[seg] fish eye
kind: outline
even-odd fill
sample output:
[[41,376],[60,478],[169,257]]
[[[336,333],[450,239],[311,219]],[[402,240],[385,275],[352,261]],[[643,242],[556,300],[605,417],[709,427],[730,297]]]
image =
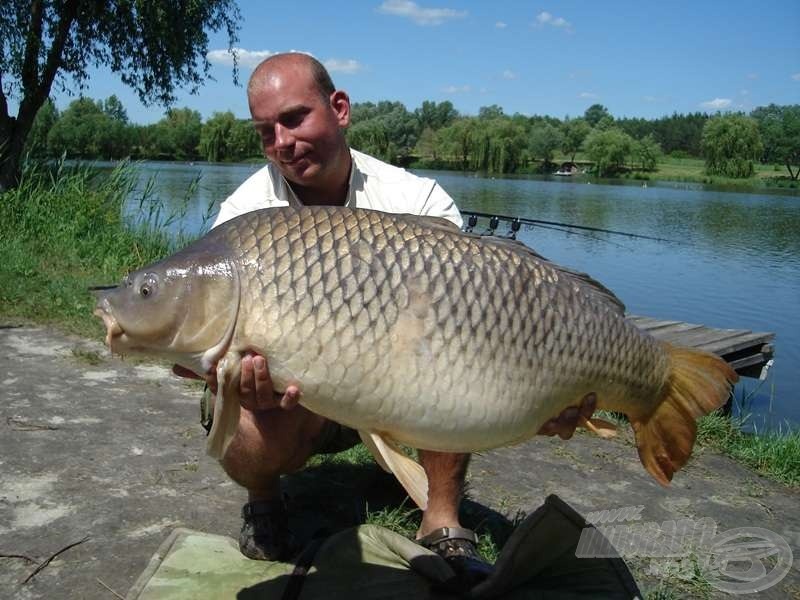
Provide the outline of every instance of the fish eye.
[[151,296],[156,292],[158,281],[154,274],[146,274],[138,290],[139,294],[142,298],[147,298]]

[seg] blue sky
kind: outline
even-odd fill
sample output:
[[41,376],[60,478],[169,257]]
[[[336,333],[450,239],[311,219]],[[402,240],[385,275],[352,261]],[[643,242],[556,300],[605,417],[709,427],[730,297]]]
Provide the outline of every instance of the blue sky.
[[[779,1],[561,2],[410,0],[362,0],[340,3],[313,1],[286,3],[240,0],[242,25],[237,46],[241,48],[241,78],[244,83],[257,60],[277,51],[297,50],[309,52],[328,65],[337,87],[347,90],[353,101],[401,100],[411,111],[425,100],[450,100],[462,114],[476,114],[481,106],[498,104],[508,113],[580,116],[593,102],[605,105],[614,116],[658,117],[676,112],[750,110],[759,105],[800,103],[800,0]],[[197,109],[206,119],[215,111],[231,110],[239,117],[248,117],[244,87],[233,85],[224,35],[211,36],[212,77],[196,96],[181,92],[175,106]],[[159,121],[165,109],[159,106],[145,107],[112,73],[95,71],[84,94],[97,100],[116,93],[134,123]],[[63,109],[72,98],[63,94],[56,96],[57,105]]]

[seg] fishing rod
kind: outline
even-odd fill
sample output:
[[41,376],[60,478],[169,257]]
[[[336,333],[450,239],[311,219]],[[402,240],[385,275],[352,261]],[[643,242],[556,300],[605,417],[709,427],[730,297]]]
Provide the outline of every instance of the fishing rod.
[[[511,224],[508,237],[515,238],[522,225],[533,227],[539,226],[552,228],[557,227],[612,234],[635,238],[666,242],[674,242],[674,240],[601,228],[551,221],[503,215],[466,210],[461,210],[461,213],[468,216],[465,231],[470,232],[477,226],[478,218],[488,218],[490,236],[498,228],[500,220]],[[561,228],[561,231],[568,231]]]

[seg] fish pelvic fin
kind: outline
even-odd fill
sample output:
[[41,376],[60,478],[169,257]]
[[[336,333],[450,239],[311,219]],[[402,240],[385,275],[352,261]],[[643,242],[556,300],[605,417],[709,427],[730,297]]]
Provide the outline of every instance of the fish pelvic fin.
[[615,424],[600,418],[595,418],[587,419],[584,417],[579,417],[579,425],[598,436],[605,439],[612,438],[617,436],[617,427]]
[[668,485],[674,475],[689,459],[696,436],[696,419],[712,412],[724,404],[731,393],[731,386],[738,381],[738,375],[724,360],[715,355],[697,350],[665,344],[671,363],[668,377],[663,389],[661,399],[653,412],[643,418],[631,420],[641,461],[649,473],[662,485]]
[[365,445],[373,455],[376,461],[385,471],[393,473],[411,498],[422,511],[426,510],[428,495],[428,481],[424,469],[415,461],[406,455],[398,445],[389,437],[377,433],[358,431]]
[[241,362],[241,354],[229,351],[217,364],[217,393],[214,407],[213,424],[207,440],[207,454],[213,458],[221,461],[231,442],[238,428],[240,416],[240,402],[238,397],[231,388],[232,382],[238,383],[239,379]]

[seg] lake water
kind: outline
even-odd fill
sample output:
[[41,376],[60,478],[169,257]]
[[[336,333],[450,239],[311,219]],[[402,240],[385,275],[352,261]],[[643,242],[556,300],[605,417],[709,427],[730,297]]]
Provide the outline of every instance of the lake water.
[[[764,383],[745,377],[737,387],[736,399],[748,398],[746,409],[757,428],[798,426],[800,419],[800,195],[723,192],[693,184],[654,183],[629,185],[588,183],[586,179],[496,179],[446,172],[422,171],[418,173],[436,178],[462,209],[578,224],[664,238],[669,242],[627,238],[605,234],[579,235],[544,228],[524,229],[518,238],[556,262],[588,272],[617,293],[632,314],[699,323],[714,327],[777,332],[775,363]],[[142,180],[154,177],[153,197],[161,200],[167,209],[176,209],[189,196],[181,228],[191,233],[201,230],[204,213],[216,213],[214,207],[261,165],[231,165],[144,163],[141,167]],[[138,203],[133,199],[127,210],[132,214],[138,212]]]

